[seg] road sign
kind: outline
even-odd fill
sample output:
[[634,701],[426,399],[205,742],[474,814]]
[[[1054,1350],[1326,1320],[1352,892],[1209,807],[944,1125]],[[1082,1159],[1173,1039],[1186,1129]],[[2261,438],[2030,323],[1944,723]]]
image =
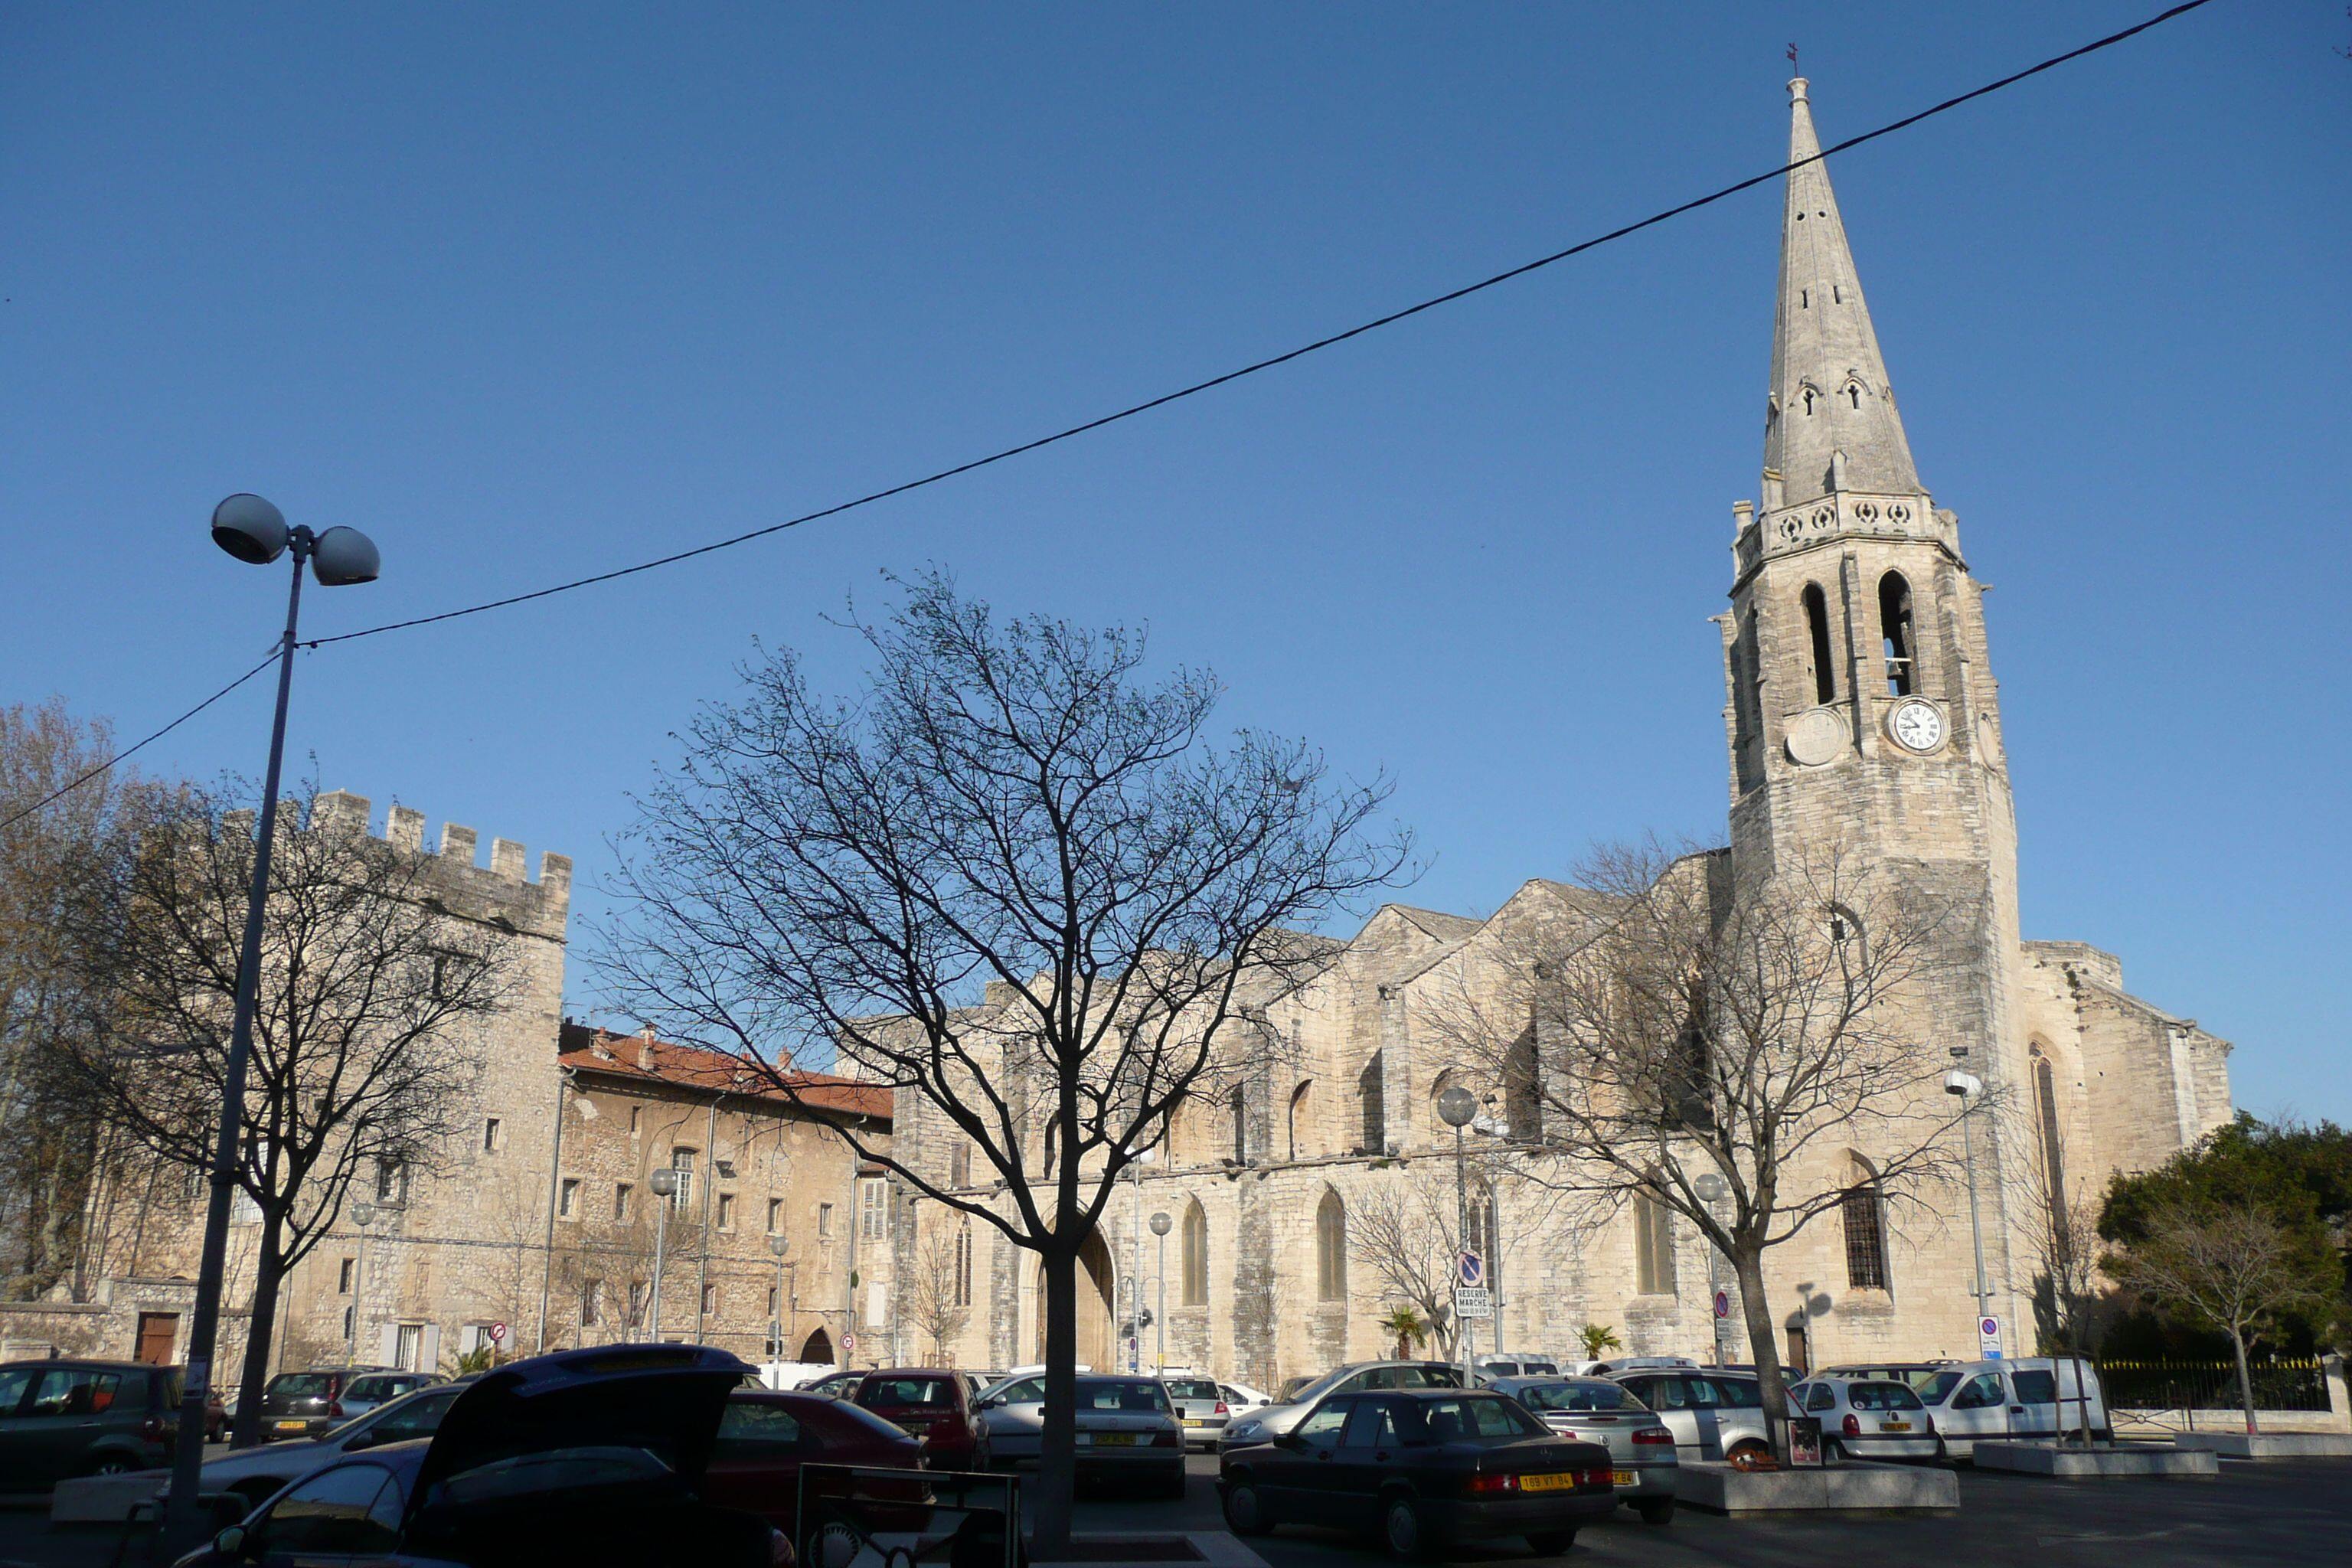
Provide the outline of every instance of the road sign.
[[1486,1283],[1484,1261],[1480,1254],[1465,1249],[1457,1255],[1457,1288],[1483,1288]]
[[1491,1320],[1494,1314],[1491,1294],[1484,1286],[1457,1286],[1454,1292],[1454,1313],[1459,1320]]
[[2003,1353],[2001,1321],[1998,1316],[1987,1315],[1979,1320],[1980,1359],[1988,1360],[2001,1359]]
[[1718,1320],[1727,1319],[1731,1312],[1731,1299],[1727,1289],[1717,1289],[1714,1293],[1713,1300],[1714,1308],[1714,1316]]
[[856,1347],[856,1336],[853,1333],[845,1333],[842,1342],[842,1352],[845,1361],[855,1353]]
[[508,1326],[504,1321],[492,1323],[488,1330],[488,1336],[494,1344],[501,1342],[508,1333]]

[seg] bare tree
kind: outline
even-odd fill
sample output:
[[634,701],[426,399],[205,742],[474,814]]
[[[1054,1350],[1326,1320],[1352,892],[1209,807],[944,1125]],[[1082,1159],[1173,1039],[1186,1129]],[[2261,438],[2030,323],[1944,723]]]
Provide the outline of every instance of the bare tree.
[[[1219,749],[1205,738],[1219,689],[1203,670],[1142,682],[1143,638],[1033,616],[1002,623],[937,574],[909,582],[887,622],[855,622],[876,662],[868,689],[853,701],[814,696],[793,656],[767,656],[747,668],[738,700],[705,710],[622,845],[621,912],[605,942],[614,989],[635,1012],[730,1040],[791,1100],[909,1187],[1038,1255],[1045,1281],[1046,1390],[1037,1517],[1041,1552],[1066,1544],[1072,1485],[1078,1260],[1123,1170],[1164,1139],[1171,1111],[1217,1071],[1249,1007],[1281,991],[1324,947],[1290,935],[1396,872],[1404,846],[1367,837],[1387,786],[1333,786],[1321,756],[1302,743],[1242,731]],[[947,1189],[944,1175],[803,1099],[787,1068],[830,1066],[896,1090],[902,1120],[919,1108],[969,1142],[1002,1184],[1002,1202]]]
[[944,1226],[932,1226],[919,1237],[901,1264],[896,1278],[897,1309],[898,1318],[928,1340],[930,1364],[942,1364],[946,1344],[962,1332],[971,1320],[971,1276],[970,1231],[959,1215],[953,1232]]
[[[273,855],[236,1184],[260,1220],[255,1295],[242,1375],[237,1441],[254,1441],[282,1278],[330,1233],[355,1181],[380,1201],[404,1202],[411,1178],[441,1168],[445,1139],[468,1119],[479,1062],[478,1031],[499,1012],[511,982],[514,941],[505,929],[446,913],[435,892],[427,858],[373,838],[312,789],[293,809],[303,826],[282,832]],[[225,1081],[255,837],[236,786],[189,791],[153,832],[94,866],[68,936],[88,970],[92,1005],[69,1056],[74,1078],[132,1142],[191,1171],[208,1168]]]
[[2141,1218],[2136,1237],[2105,1258],[2103,1267],[2120,1287],[2168,1315],[2220,1331],[2231,1339],[2248,1433],[2259,1431],[2247,1348],[2286,1315],[2326,1310],[2341,1279],[2341,1264],[2310,1226],[2298,1227],[2263,1205],[2184,1199],[2161,1201]]
[[1455,1249],[1461,1245],[1455,1191],[1450,1169],[1442,1175],[1424,1162],[1421,1168],[1402,1172],[1355,1197],[1349,1218],[1349,1250],[1370,1267],[1380,1282],[1382,1298],[1412,1312],[1423,1333],[1434,1340],[1439,1358],[1451,1360],[1456,1355],[1459,1328],[1453,1312]]
[[[64,1067],[64,1043],[84,1026],[90,1005],[83,991],[87,973],[68,944],[69,909],[84,896],[87,868],[136,837],[162,795],[155,787],[103,765],[115,749],[106,724],[76,721],[60,701],[0,709],[0,819],[11,819],[0,837],[0,1123],[11,1131],[0,1143],[0,1298],[30,1298],[58,1289],[76,1300],[86,1300],[88,1237],[83,1226],[109,1136],[104,1121]],[[88,774],[88,783],[57,795]]]
[[[1919,989],[1940,967],[1946,909],[1833,849],[1758,876],[1736,868],[1727,851],[1675,854],[1654,843],[1599,849],[1580,870],[1581,885],[1522,903],[1436,1005],[1431,1024],[1499,1093],[1498,1139],[1530,1154],[1515,1167],[1522,1181],[1552,1186],[1591,1225],[1631,1206],[1656,1248],[1670,1255],[1673,1223],[1692,1226],[1726,1258],[1738,1279],[1754,1361],[1775,1431],[1785,1430],[1785,1388],[1763,1268],[1767,1254],[1833,1212],[1883,1237],[1891,1217],[1958,1173],[1957,1102],[1940,1091],[1945,1055],[1920,1033]],[[1721,1197],[1701,1196],[1703,1175],[1721,1181]]]

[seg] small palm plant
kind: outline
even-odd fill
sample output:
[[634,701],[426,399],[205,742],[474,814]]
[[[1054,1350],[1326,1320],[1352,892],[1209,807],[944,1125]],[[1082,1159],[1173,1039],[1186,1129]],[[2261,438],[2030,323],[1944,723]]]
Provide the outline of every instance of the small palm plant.
[[1395,1337],[1399,1360],[1410,1357],[1413,1349],[1428,1338],[1430,1331],[1429,1325],[1412,1304],[1401,1304],[1391,1309],[1381,1321],[1381,1326]]
[[496,1344],[485,1339],[474,1348],[458,1354],[455,1359],[456,1374],[461,1376],[478,1374],[490,1370],[496,1364]]
[[1579,1332],[1587,1360],[1598,1360],[1607,1352],[1619,1351],[1623,1348],[1622,1343],[1613,1328],[1608,1325],[1588,1322]]

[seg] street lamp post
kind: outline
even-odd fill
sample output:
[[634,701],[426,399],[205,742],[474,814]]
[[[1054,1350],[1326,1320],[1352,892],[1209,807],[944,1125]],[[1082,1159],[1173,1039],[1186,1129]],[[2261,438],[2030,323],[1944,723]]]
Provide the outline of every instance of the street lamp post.
[[[1730,1364],[1726,1351],[1726,1332],[1728,1326],[1727,1314],[1717,1313],[1715,1298],[1725,1293],[1721,1265],[1725,1258],[1720,1247],[1711,1248],[1711,1286],[1709,1310],[1714,1316],[1714,1341],[1717,1365]],[[1728,1184],[1719,1172],[1701,1172],[1692,1182],[1693,1190],[1713,1215],[1717,1205],[1728,1192]]]
[[[1457,1234],[1462,1239],[1457,1250],[1456,1289],[1460,1287],[1458,1255],[1468,1250],[1468,1216],[1464,1128],[1477,1115],[1477,1100],[1466,1089],[1457,1085],[1448,1089],[1437,1098],[1436,1111],[1441,1120],[1454,1129],[1457,1195]],[[1463,1384],[1465,1388],[1474,1385],[1473,1342],[1469,1322],[1456,1311],[1456,1323],[1460,1340]]]
[[1156,1373],[1165,1374],[1165,1259],[1166,1239],[1172,1224],[1170,1215],[1165,1211],[1153,1213],[1149,1223],[1150,1230],[1158,1239],[1156,1338]]
[[363,1298],[365,1244],[367,1230],[378,1215],[373,1204],[362,1200],[352,1203],[351,1215],[359,1232],[354,1258],[349,1327],[347,1338],[353,1364],[358,1364],[357,1334],[362,1314],[361,1310]]
[[784,1266],[790,1240],[785,1233],[778,1232],[767,1237],[767,1246],[776,1261],[776,1284],[771,1339],[772,1359],[780,1363],[783,1360],[784,1338],[784,1317],[786,1306]]
[[174,1554],[193,1542],[201,1527],[197,1497],[205,1427],[226,1265],[226,1243],[259,979],[259,963],[304,563],[324,587],[373,582],[381,569],[377,548],[363,533],[344,526],[316,532],[299,524],[289,528],[278,509],[259,496],[239,493],[220,501],[212,517],[212,538],[223,551],[249,564],[267,565],[291,551],[292,569],[286,622],[279,647],[277,697],[238,969],[232,1025],[184,1378],[183,1399],[166,1510],[166,1535]]
[[651,1172],[648,1184],[656,1199],[656,1239],[648,1307],[650,1341],[658,1342],[660,1336],[662,1282],[665,1260],[667,1215],[678,1187],[678,1176],[676,1168],[663,1167]]
[[[1983,1084],[1976,1076],[1956,1066],[1945,1078],[1945,1090],[1962,1100],[1961,1123],[1974,1253],[1976,1311],[1979,1324],[1988,1314],[1989,1295],[1973,1152],[1971,1124],[1973,1107],[1981,1099]],[[1957,1058],[1965,1058],[1967,1047],[1954,1047],[1951,1054]]]

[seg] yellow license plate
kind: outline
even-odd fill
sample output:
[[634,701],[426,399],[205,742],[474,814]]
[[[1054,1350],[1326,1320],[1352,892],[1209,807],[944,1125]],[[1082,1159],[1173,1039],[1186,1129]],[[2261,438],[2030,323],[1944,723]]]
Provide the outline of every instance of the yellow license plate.
[[1622,1488],[1632,1487],[1636,1484],[1637,1479],[1634,1471],[1623,1469],[1618,1469],[1612,1472],[1612,1486]]
[[300,1420],[280,1420],[276,1423],[277,1429],[283,1431],[304,1429],[307,1426],[307,1422]]
[[1114,1433],[1096,1434],[1093,1438],[1093,1445],[1098,1447],[1116,1447],[1135,1446],[1137,1440],[1133,1434]]
[[1183,1417],[1182,1424],[1187,1426],[1199,1426],[1204,1424],[1201,1418],[1190,1417]]
[[1549,1491],[1572,1489],[1577,1483],[1577,1476],[1571,1472],[1525,1475],[1520,1478],[1520,1489],[1525,1491]]
[[1882,1424],[1882,1429],[1888,1432],[1906,1432],[1910,1429],[1909,1423],[1903,1421],[1888,1421]]

